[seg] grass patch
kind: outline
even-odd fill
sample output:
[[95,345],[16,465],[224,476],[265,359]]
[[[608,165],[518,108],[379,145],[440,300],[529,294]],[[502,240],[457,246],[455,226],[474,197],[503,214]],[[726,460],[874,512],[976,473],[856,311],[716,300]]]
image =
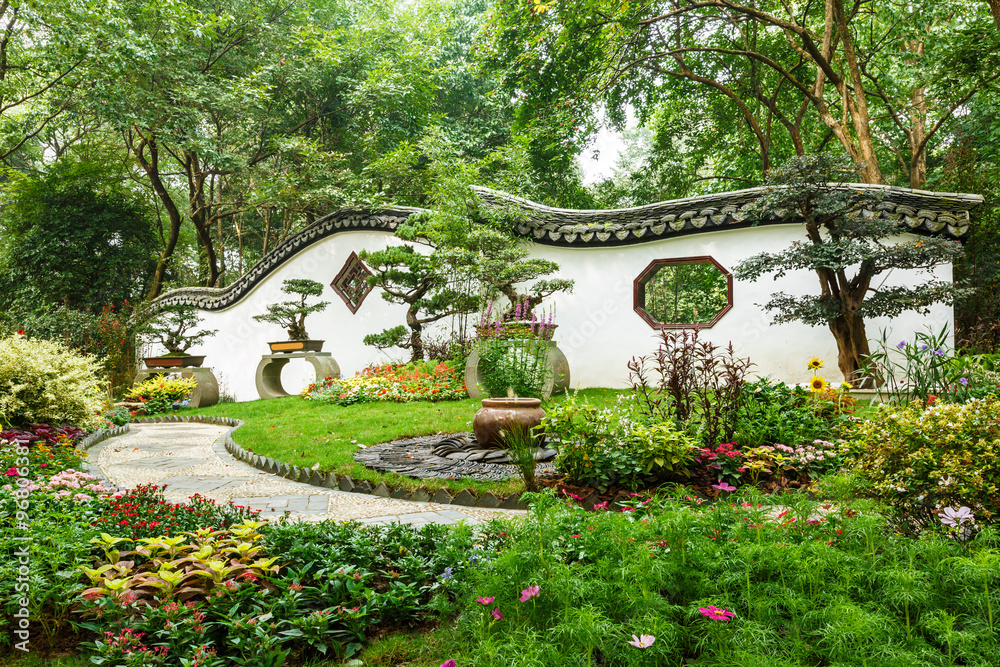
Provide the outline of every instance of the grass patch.
[[[430,489],[445,488],[454,492],[468,487],[481,494],[489,491],[506,494],[522,490],[520,478],[499,482],[484,482],[466,479],[449,480],[435,479],[418,480],[392,473],[380,473],[362,466],[352,457],[360,445],[369,446],[397,439],[434,434],[470,431],[473,416],[480,406],[479,401],[470,400],[441,402],[367,403],[344,406],[328,405],[293,396],[284,398],[221,404],[204,408],[178,410],[177,415],[187,416],[200,415],[241,419],[244,423],[233,436],[237,444],[258,454],[293,465],[311,467],[317,463],[322,470],[350,476],[355,479],[414,489],[422,485]],[[620,395],[629,395],[631,390],[585,389],[578,392],[581,398],[600,407],[613,404]],[[560,403],[564,397],[556,397],[551,403]]]

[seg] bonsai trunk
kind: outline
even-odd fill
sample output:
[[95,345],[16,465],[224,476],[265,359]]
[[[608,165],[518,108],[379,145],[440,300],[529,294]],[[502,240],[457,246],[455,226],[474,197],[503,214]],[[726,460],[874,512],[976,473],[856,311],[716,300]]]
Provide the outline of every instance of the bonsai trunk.
[[414,306],[410,306],[407,312],[406,317],[407,324],[411,331],[410,338],[411,361],[422,361],[424,358],[424,348],[421,335],[422,331],[422,324],[416,317],[417,311]]
[[851,315],[841,314],[827,324],[837,341],[838,349],[838,366],[846,381],[858,388],[874,388],[876,383],[873,378],[862,379],[859,374],[863,359],[869,355],[870,351],[863,318]]

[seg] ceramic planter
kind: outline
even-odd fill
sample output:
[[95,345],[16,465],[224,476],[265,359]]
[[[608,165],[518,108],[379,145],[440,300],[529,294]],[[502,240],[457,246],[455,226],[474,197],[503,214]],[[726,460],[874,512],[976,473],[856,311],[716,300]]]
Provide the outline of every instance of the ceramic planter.
[[501,431],[514,429],[523,430],[530,430],[540,425],[545,412],[540,406],[542,400],[535,398],[491,398],[482,400],[482,407],[473,418],[473,431],[480,446],[484,448],[500,448],[504,446]]
[[272,353],[313,352],[318,352],[322,350],[325,340],[310,340],[290,341],[270,342],[268,344]]
[[204,364],[205,355],[197,356],[186,355],[184,356],[169,356],[144,358],[144,362],[147,368],[177,368],[200,367]]

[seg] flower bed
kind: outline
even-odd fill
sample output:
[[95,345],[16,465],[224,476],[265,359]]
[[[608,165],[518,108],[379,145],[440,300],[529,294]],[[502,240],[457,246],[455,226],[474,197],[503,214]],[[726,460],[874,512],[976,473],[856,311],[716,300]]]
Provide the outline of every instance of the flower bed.
[[447,363],[418,362],[404,365],[385,364],[369,366],[352,378],[328,378],[308,386],[300,395],[308,399],[338,405],[349,405],[358,403],[461,400],[468,397],[463,375]]

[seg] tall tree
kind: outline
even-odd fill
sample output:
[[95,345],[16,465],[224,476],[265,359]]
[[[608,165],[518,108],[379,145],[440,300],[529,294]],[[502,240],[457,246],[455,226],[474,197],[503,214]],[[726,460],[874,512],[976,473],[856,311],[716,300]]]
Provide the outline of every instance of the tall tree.
[[941,302],[949,303],[965,291],[946,281],[931,278],[921,284],[877,287],[873,278],[895,268],[929,272],[936,266],[953,263],[962,255],[961,243],[938,236],[911,241],[895,242],[891,239],[902,231],[899,221],[866,215],[865,211],[877,210],[880,197],[871,191],[848,187],[837,181],[853,174],[852,165],[828,156],[810,156],[796,159],[770,172],[766,192],[754,205],[758,219],[798,220],[804,227],[806,240],[777,253],[760,253],[741,262],[733,272],[738,280],[755,280],[768,273],[780,278],[790,271],[806,269],[815,273],[819,280],[819,294],[796,296],[778,292],[762,307],[775,313],[775,322],[800,321],[813,326],[827,325],[838,343],[838,365],[846,381],[858,386],[871,386],[872,378],[864,379],[858,373],[870,351],[864,321],[872,317],[892,317],[909,309],[924,312],[929,305]]
[[744,4],[727,0],[711,0],[623,3],[612,0],[578,0],[525,3],[501,0],[485,33],[491,65],[505,72],[508,86],[518,91],[528,113],[549,117],[569,108],[587,114],[594,103],[607,103],[619,119],[627,104],[648,110],[685,84],[695,84],[726,100],[732,114],[754,137],[763,172],[771,166],[775,143],[789,144],[798,156],[821,148],[810,143],[814,133],[838,145],[860,168],[859,175],[864,182],[881,183],[898,167],[913,188],[924,185],[928,144],[968,100],[1000,78],[1000,43],[983,6],[949,0],[929,5],[904,2],[867,3],[838,0],[792,5],[774,0]]

